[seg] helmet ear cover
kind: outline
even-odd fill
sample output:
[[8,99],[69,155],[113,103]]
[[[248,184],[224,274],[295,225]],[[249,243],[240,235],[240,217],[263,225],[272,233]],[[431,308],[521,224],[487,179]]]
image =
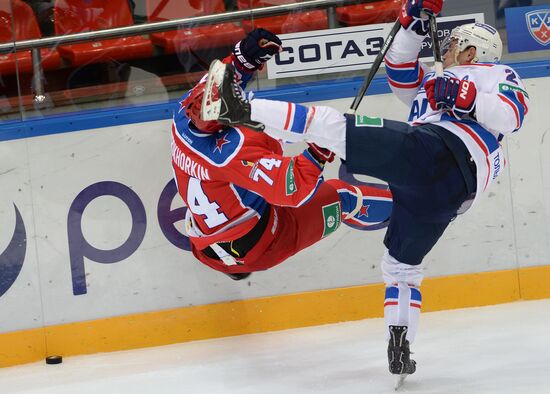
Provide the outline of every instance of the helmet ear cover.
[[198,130],[209,133],[216,133],[223,129],[224,126],[216,121],[203,121],[200,116],[202,99],[204,97],[206,82],[200,81],[189,93],[186,98],[182,101],[181,105],[185,108],[186,115]]

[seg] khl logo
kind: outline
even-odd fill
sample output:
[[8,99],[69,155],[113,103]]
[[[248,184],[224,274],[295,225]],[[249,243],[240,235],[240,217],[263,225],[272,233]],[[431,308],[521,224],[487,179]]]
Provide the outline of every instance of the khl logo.
[[550,9],[546,9],[544,10],[537,10],[529,12],[525,14],[527,25],[529,32],[534,39],[541,44],[545,46],[550,43]]

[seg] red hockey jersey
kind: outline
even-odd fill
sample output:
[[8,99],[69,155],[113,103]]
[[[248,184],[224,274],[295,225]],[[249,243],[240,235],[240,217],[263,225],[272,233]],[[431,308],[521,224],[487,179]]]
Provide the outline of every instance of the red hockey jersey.
[[[263,133],[259,133],[244,127],[229,127],[218,133],[206,133],[194,129],[181,105],[175,112],[172,127],[172,164],[179,193],[185,202],[192,217],[193,231],[188,234],[192,243],[200,251],[215,242],[236,240],[252,229],[266,209],[272,209],[270,204],[295,207],[304,204],[315,192],[322,181],[322,169],[307,151],[295,157],[283,157],[281,144],[276,140]],[[185,99],[185,95],[181,98],[180,103]]]

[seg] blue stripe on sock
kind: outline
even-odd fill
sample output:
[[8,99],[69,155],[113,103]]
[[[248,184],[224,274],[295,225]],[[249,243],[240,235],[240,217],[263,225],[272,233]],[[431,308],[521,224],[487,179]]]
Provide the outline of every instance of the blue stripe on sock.
[[398,298],[399,294],[399,290],[397,287],[393,287],[386,287],[385,296],[386,300],[388,298],[394,298],[394,299]]
[[413,300],[421,302],[422,300],[421,294],[419,290],[415,288],[411,288],[411,300]]
[[303,134],[307,117],[308,109],[308,108],[302,105],[296,104],[295,107],[295,111],[293,119],[293,122],[290,130],[293,132],[297,132],[298,133]]
[[343,214],[349,214],[352,210],[352,209],[356,207],[357,201],[357,196],[353,195],[348,191],[339,190],[338,192],[341,204]]

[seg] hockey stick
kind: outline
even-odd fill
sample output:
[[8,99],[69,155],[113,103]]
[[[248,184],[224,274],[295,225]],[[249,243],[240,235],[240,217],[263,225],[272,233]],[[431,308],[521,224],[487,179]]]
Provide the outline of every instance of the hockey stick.
[[432,43],[432,48],[434,59],[434,67],[436,76],[439,77],[443,76],[444,71],[443,70],[443,66],[441,54],[440,49],[440,45],[439,41],[437,37],[437,27],[436,16],[432,14],[429,14],[429,31]]
[[401,26],[399,19],[397,19],[393,26],[384,43],[379,53],[375,59],[363,84],[355,97],[353,102],[350,107],[346,113],[353,115],[355,114],[371,82],[379,68],[383,59],[392,43],[395,37]]

